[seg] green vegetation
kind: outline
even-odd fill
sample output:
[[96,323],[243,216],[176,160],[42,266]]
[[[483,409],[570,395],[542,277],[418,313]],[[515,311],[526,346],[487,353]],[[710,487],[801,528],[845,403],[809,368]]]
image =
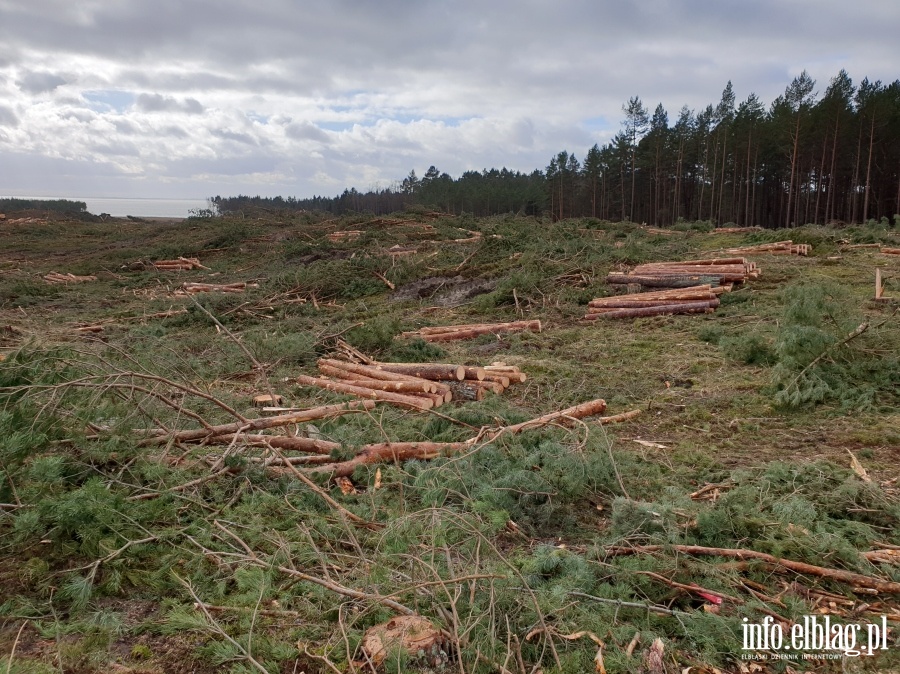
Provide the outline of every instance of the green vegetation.
[[72,214],[86,213],[87,207],[85,202],[63,199],[48,200],[42,199],[34,199],[0,198],[0,212],[8,212],[34,210],[49,212]]
[[[395,652],[385,671],[518,671],[573,672],[594,671],[595,642],[560,637],[588,631],[604,641],[604,664],[609,674],[641,672],[643,653],[659,637],[672,671],[740,671],[742,619],[758,622],[770,612],[795,621],[828,607],[844,622],[867,623],[898,609],[898,596],[861,594],[833,579],[775,572],[765,564],[675,553],[669,545],[739,548],[900,582],[899,567],[871,562],[863,552],[900,543],[897,452],[900,447],[900,325],[894,304],[870,302],[874,264],[889,265],[873,248],[841,249],[842,241],[898,244],[900,234],[878,223],[840,230],[812,226],[774,233],[707,234],[707,223],[683,222],[672,235],[597,219],[457,218],[416,209],[382,220],[285,211],[277,217],[216,216],[150,225],[124,220],[95,224],[65,220],[8,225],[0,259],[0,533],[0,672],[352,672],[364,631],[397,615],[385,597],[432,620],[450,635],[446,664],[435,666]],[[602,396],[611,415],[639,408],[643,414],[621,425],[600,426],[591,418],[570,428],[549,427],[499,439],[452,457],[359,467],[352,477],[355,494],[317,477],[315,482],[341,509],[288,471],[264,468],[265,449],[238,440],[231,447],[142,443],[148,428],[189,428],[259,416],[250,399],[273,388],[291,407],[306,408],[345,399],[291,382],[336,348],[338,338],[382,360],[519,364],[529,380],[479,402],[452,403],[431,414],[386,407],[314,423],[312,434],[342,444],[335,456],[351,457],[362,444],[387,441],[462,441],[488,426],[515,423]],[[814,244],[812,257],[760,256],[761,277],[725,296],[715,314],[579,324],[588,300],[611,292],[604,275],[642,261],[698,257],[744,243],[788,238]],[[434,344],[398,338],[399,332],[429,325],[522,319],[541,318],[544,332]],[[183,281],[256,282],[245,293],[188,297],[173,294]],[[161,274],[140,261],[195,255],[211,270]],[[50,271],[96,274],[95,282],[50,287],[40,277]],[[881,672],[900,667],[894,642],[889,651],[851,664]],[[841,661],[791,661],[796,671],[841,671]],[[363,230],[356,241],[329,243],[326,233]],[[618,548],[662,544],[657,553],[613,554]],[[886,295],[900,298],[900,278],[886,272]],[[480,240],[454,244],[462,229],[481,232]],[[720,605],[683,586],[727,596]],[[418,249],[413,256],[390,255],[393,245]],[[641,639],[632,657],[625,650],[637,631]],[[99,334],[75,330],[85,324],[104,326]]]

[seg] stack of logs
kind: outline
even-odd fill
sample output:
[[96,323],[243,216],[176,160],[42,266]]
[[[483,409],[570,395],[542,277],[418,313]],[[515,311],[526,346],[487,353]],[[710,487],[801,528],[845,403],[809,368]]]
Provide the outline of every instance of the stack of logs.
[[85,282],[97,280],[97,277],[92,275],[82,276],[74,275],[70,273],[66,274],[62,274],[57,272],[51,272],[43,276],[43,279],[47,282],[52,284]]
[[539,333],[542,328],[540,320],[527,320],[504,323],[492,324],[474,324],[447,326],[424,327],[414,331],[403,332],[402,337],[418,337],[427,342],[438,342],[471,339],[486,334],[497,334],[529,331]]
[[597,298],[589,302],[587,313],[583,320],[591,321],[600,318],[630,318],[677,314],[712,313],[719,304],[718,295],[727,291],[727,287],[706,284],[687,288]]
[[719,258],[670,262],[657,262],[638,265],[630,273],[612,272],[607,276],[606,283],[617,284],[639,284],[646,287],[684,288],[701,284],[722,285],[745,282],[749,279],[757,278],[759,274],[756,264],[741,257]]
[[430,409],[454,400],[482,400],[487,390],[500,395],[510,384],[524,382],[527,376],[517,368],[500,363],[485,367],[476,367],[451,364],[419,363],[381,363],[361,364],[343,360],[323,358],[317,364],[323,376],[315,377],[302,375],[296,378],[297,383],[368,399],[379,400],[402,407],[416,409]]
[[178,259],[172,260],[161,260],[150,263],[159,271],[186,271],[196,269],[200,269],[209,270],[209,268],[202,265],[198,258],[189,258],[179,257]]
[[740,233],[762,231],[764,228],[757,226],[750,226],[746,227],[719,227],[713,230],[709,233]]
[[255,288],[259,285],[255,283],[238,282],[229,284],[218,284],[200,283],[184,282],[179,290],[175,291],[175,294],[186,294],[190,295],[195,294],[212,292],[233,293],[243,293],[246,288]]
[[790,255],[807,256],[812,247],[808,244],[793,244],[792,240],[786,240],[777,242],[751,245],[727,249],[727,252],[733,254],[759,254]]
[[330,242],[335,243],[355,240],[363,234],[363,231],[359,230],[347,230],[343,231],[338,231],[327,234],[327,237]]

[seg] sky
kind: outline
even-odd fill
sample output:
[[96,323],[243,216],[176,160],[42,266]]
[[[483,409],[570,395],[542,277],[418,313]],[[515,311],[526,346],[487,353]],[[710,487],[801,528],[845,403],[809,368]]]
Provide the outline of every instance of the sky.
[[682,105],[697,110],[718,102],[727,81],[732,81],[738,102],[755,92],[767,106],[805,69],[816,81],[819,94],[843,67],[857,84],[864,77],[890,82],[900,77],[900,3],[895,0],[594,0],[518,1],[378,0],[0,0],[0,195],[159,198],[204,198],[215,195],[332,196],[350,187],[365,190],[388,187],[414,170],[421,177],[431,164],[455,177],[467,170],[505,167],[526,172],[545,167],[561,149],[582,157],[594,143],[604,144],[622,127],[624,102],[637,95],[651,112],[661,102],[673,124]]

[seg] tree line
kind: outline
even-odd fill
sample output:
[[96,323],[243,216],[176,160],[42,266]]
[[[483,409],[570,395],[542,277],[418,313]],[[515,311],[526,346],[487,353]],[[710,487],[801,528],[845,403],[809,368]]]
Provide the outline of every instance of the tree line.
[[468,171],[455,179],[431,166],[421,179],[413,172],[390,187],[362,192],[352,188],[335,197],[268,199],[244,196],[212,199],[221,212],[251,206],[327,211],[336,214],[367,211],[382,215],[415,204],[456,214],[467,212],[479,217],[514,212],[558,218],[591,217],[614,221],[627,220],[666,227],[681,220],[781,227],[811,223],[857,223],[900,215],[900,79],[888,84],[866,78],[856,85],[842,69],[819,94],[814,80],[804,70],[767,108],[754,93],[738,104],[731,81],[726,85],[718,102],[698,111],[682,107],[673,124],[661,103],[651,113],[638,96],[623,105],[623,127],[608,143],[591,147],[581,160],[564,150],[552,157],[545,169],[524,173],[503,168]]

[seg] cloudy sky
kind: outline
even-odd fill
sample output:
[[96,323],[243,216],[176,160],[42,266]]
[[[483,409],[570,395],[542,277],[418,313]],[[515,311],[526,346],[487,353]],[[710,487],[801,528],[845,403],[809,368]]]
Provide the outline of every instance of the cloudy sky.
[[900,3],[895,0],[578,0],[494,2],[415,0],[0,0],[0,195],[203,198],[216,194],[333,195],[348,187],[385,187],[414,170],[421,176],[430,164],[455,176],[466,170],[503,166],[524,171],[544,167],[563,148],[581,157],[594,142],[605,143],[622,125],[622,103],[638,95],[651,110],[661,101],[673,121],[683,104],[696,109],[717,101],[727,81],[732,80],[738,102],[754,91],[767,105],[805,68],[816,81],[820,94],[841,67],[857,82],[864,77],[892,81],[900,76]]

